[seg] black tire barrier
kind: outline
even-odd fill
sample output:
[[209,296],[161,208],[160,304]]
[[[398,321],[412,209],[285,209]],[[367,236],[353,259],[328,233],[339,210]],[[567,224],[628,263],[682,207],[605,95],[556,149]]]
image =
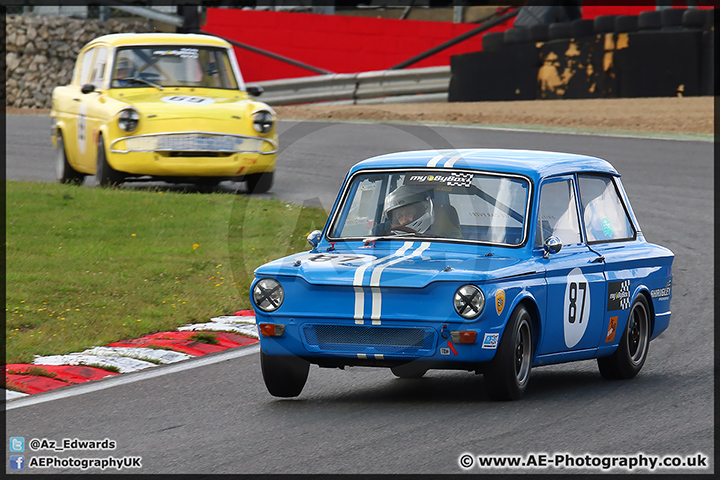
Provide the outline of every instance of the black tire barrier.
[[583,37],[590,36],[595,34],[594,25],[594,19],[577,19],[572,22],[572,37],[577,39]]
[[505,45],[500,51],[483,51],[451,56],[451,77],[448,94],[448,102],[467,102],[513,100],[534,100],[536,96],[538,67],[539,67],[538,51],[533,43],[520,43],[522,44]]
[[[577,39],[571,38],[503,45],[499,50],[469,53],[452,57],[449,101],[488,101],[565,98],[618,98],[714,95],[714,29],[681,29],[669,32],[660,30],[598,34]],[[633,20],[617,20],[621,28]]]
[[535,42],[544,42],[549,40],[549,24],[537,24],[529,27],[529,37],[530,41]]
[[504,32],[504,43],[508,45],[512,44],[516,44],[530,41],[529,28],[519,27],[521,28],[513,28],[509,29]]
[[593,21],[595,33],[601,34],[613,32],[615,28],[615,21],[616,15],[604,15],[596,17]]
[[620,15],[615,18],[615,33],[630,33],[637,32],[639,28],[638,25],[638,16],[634,15]]
[[573,37],[572,22],[562,22],[560,23],[551,23],[549,26],[549,40],[568,39]]
[[639,30],[659,30],[662,26],[662,10],[654,10],[652,11],[647,11],[641,12],[638,16],[638,24]]
[[483,35],[482,41],[482,45],[483,51],[492,51],[497,50],[504,45],[504,32],[491,32]]
[[702,50],[700,64],[700,95],[715,95],[714,84],[714,64],[715,60],[714,53],[714,48],[715,44],[714,39],[714,29],[708,29],[702,33]]
[[541,65],[537,74],[538,82],[537,99],[558,99],[569,98],[576,99],[599,98],[607,97],[612,95],[612,85],[610,72],[604,70],[603,65],[604,55],[596,52],[603,52],[604,43],[604,36],[596,35],[585,37],[581,40],[571,39],[550,41],[540,46],[539,53]]
[[629,47],[615,51],[613,60],[616,77],[617,96],[622,98],[651,97],[694,96],[700,95],[700,83],[701,67],[700,60],[702,44],[702,32],[682,30],[671,32],[641,32],[629,35]]

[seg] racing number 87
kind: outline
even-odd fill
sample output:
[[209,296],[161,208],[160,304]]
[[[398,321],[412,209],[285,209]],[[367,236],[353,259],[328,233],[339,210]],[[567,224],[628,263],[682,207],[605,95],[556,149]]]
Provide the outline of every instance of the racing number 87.
[[585,303],[587,286],[587,282],[571,282],[569,289],[569,305],[568,320],[570,324],[575,323],[577,311],[578,290],[582,290],[582,298],[580,306],[580,314],[578,323],[581,323],[583,318]]

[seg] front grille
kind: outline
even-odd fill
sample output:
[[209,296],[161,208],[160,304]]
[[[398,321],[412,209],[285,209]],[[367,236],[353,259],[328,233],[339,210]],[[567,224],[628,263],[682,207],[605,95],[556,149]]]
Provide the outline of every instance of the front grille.
[[371,346],[377,353],[411,354],[419,354],[431,352],[435,343],[435,334],[433,330],[424,328],[347,325],[314,325],[304,325],[302,330],[305,340],[309,346],[327,351],[348,352],[361,352]]
[[[112,142],[111,149],[112,153],[145,152],[170,152],[176,154],[180,152],[186,152],[196,156],[198,152],[213,152],[222,154],[245,153],[260,153],[264,155],[277,152],[277,145],[273,140],[265,138],[207,132],[183,132],[175,133],[169,132],[157,134],[148,134],[118,138]],[[118,149],[117,145],[121,141],[125,142],[126,149]],[[270,150],[263,152],[263,146],[266,142],[270,146]]]

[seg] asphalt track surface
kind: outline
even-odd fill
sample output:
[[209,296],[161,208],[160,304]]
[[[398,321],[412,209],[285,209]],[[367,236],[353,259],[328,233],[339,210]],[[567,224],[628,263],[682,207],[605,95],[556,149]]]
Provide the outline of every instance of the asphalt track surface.
[[[288,400],[275,399],[264,390],[257,351],[239,357],[77,395],[7,410],[7,437],[101,440],[107,438],[117,441],[116,450],[100,452],[26,452],[27,459],[38,454],[80,458],[142,456],[143,469],[126,473],[491,473],[603,473],[601,469],[461,469],[458,462],[461,455],[515,455],[568,453],[574,455],[707,455],[709,469],[658,470],[654,473],[714,473],[714,228],[713,143],[707,142],[502,131],[470,128],[304,122],[282,122],[277,180],[269,195],[298,204],[330,206],[350,165],[375,154],[402,150],[447,147],[498,147],[549,150],[595,155],[609,160],[619,170],[646,239],[668,247],[675,253],[671,327],[650,345],[648,360],[639,376],[629,381],[606,381],[600,377],[594,360],[534,369],[524,398],[507,404],[490,401],[484,392],[482,377],[464,372],[431,371],[420,380],[398,380],[388,370],[356,367],[342,370],[312,367],[302,396]],[[50,122],[46,116],[7,116],[7,180],[54,181],[53,151],[48,136]],[[35,473],[73,472],[68,468],[31,470]],[[223,191],[243,191],[242,185],[222,184]]]

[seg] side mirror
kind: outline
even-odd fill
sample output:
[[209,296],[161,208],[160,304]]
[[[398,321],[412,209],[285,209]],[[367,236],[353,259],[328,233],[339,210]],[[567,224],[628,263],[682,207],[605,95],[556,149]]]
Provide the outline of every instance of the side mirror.
[[95,86],[91,84],[86,84],[81,87],[81,91],[83,94],[87,94],[95,91]]
[[314,230],[314,231],[310,233],[307,237],[307,240],[310,245],[315,249],[318,245],[322,236],[322,231],[318,230]]
[[549,255],[557,253],[561,250],[562,246],[561,240],[556,236],[550,236],[545,239],[543,247],[544,251],[543,258],[549,258]]
[[246,91],[252,96],[257,97],[261,95],[264,91],[264,90],[261,86],[257,85],[251,85],[253,86],[248,86],[246,87]]

